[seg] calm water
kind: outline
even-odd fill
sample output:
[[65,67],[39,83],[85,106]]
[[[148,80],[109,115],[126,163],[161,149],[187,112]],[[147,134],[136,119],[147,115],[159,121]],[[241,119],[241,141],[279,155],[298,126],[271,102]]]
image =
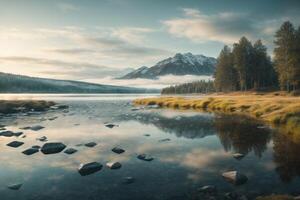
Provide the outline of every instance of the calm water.
[[[38,124],[46,127],[38,132],[24,130],[26,138],[10,138],[0,137],[0,200],[35,200],[39,199],[58,200],[80,199],[85,200],[121,200],[125,199],[136,200],[195,199],[199,187],[210,184],[215,185],[221,193],[236,191],[247,195],[251,198],[263,194],[279,193],[300,194],[300,144],[293,143],[286,137],[267,128],[261,128],[259,124],[243,118],[218,116],[212,114],[187,111],[148,109],[133,111],[130,101],[137,96],[117,95],[5,95],[0,98],[27,99],[50,99],[70,106],[68,113],[57,111],[31,116],[13,116],[0,118],[0,124],[6,124],[9,130],[17,130],[21,127]],[[47,136],[50,141],[62,142],[68,146],[78,149],[77,153],[69,155],[63,153],[48,155],[38,153],[30,156],[22,155],[22,151],[33,145],[43,145],[35,139],[42,136]],[[77,172],[78,164],[96,161],[104,164],[109,161],[117,161],[122,164],[122,168],[118,170],[111,170],[105,167],[101,171],[91,175],[83,177]],[[234,186],[228,183],[221,177],[221,173],[234,168],[247,175],[249,180],[246,184],[239,186]],[[142,152],[153,156],[154,160],[150,162],[140,161],[135,157]],[[22,146],[15,149],[5,145],[15,139],[26,143]],[[13,183],[24,183],[19,191],[8,190],[6,186]],[[135,178],[135,182],[127,185],[122,183],[122,177],[131,176]],[[127,151],[120,155],[114,153],[110,150],[117,145]],[[99,144],[93,148],[75,145],[94,141]],[[231,155],[236,152],[247,154],[242,160],[236,160]],[[110,129],[104,126],[104,122],[113,122],[120,126]],[[59,117],[53,121],[43,120],[54,116]],[[163,142],[158,140],[167,138],[171,140]],[[144,134],[151,134],[147,138]]]

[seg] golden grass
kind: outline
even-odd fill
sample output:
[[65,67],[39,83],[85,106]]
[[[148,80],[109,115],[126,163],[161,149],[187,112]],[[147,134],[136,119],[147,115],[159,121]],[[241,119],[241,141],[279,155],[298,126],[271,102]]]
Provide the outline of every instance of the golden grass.
[[[155,98],[147,98],[134,100],[134,103],[138,105],[158,105],[162,107],[185,109],[198,109],[212,112],[216,112],[228,114],[240,114],[249,116],[276,125],[284,125],[285,129],[292,133],[300,132],[300,97],[289,96],[285,95],[280,95],[272,93],[266,94],[257,94],[249,93],[245,94],[241,93],[232,93],[234,94],[213,95],[202,97],[169,97],[163,96]],[[300,140],[300,134],[298,134],[299,137]]]
[[55,103],[51,101],[35,100],[37,101],[27,100],[0,100],[0,113],[6,114],[11,113],[15,113],[21,110],[21,109],[24,110],[28,111],[30,110],[39,111],[43,111],[51,106],[55,105]]

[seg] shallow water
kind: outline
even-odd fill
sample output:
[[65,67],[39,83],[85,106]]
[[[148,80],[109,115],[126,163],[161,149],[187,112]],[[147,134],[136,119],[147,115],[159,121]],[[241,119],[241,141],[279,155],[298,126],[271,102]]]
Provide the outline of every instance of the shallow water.
[[[237,117],[216,116],[212,114],[189,111],[149,109],[133,111],[130,102],[136,95],[36,95],[24,96],[20,95],[16,98],[46,99],[69,105],[68,112],[54,111],[37,115],[25,116],[18,115],[0,118],[0,124],[6,124],[8,130],[17,130],[21,127],[39,124],[46,127],[39,131],[24,131],[26,138],[0,137],[0,190],[1,200],[23,199],[27,200],[36,199],[59,200],[80,199],[84,200],[101,199],[109,200],[138,199],[195,199],[198,187],[211,184],[216,186],[219,192],[223,193],[235,191],[246,195],[251,198],[264,194],[279,193],[300,194],[300,159],[299,154],[300,146],[274,130],[264,127],[250,120]],[[36,137],[47,136],[50,141],[62,142],[68,146],[78,149],[77,153],[70,155],[62,153],[49,155],[45,155],[40,152],[30,156],[22,155],[22,151],[33,145],[43,145]],[[96,161],[104,165],[110,161],[119,161],[122,165],[122,169],[112,170],[104,166],[102,170],[89,176],[80,176],[77,170],[79,164]],[[234,186],[224,180],[221,176],[222,172],[233,169],[238,170],[248,176],[249,180],[246,184],[239,186]],[[141,153],[149,154],[155,158],[150,162],[142,161],[136,158]],[[18,148],[12,148],[5,145],[13,140],[24,141],[24,145]],[[6,186],[13,183],[24,183],[19,191],[8,190]],[[126,152],[119,155],[114,153],[110,150],[116,146],[123,148]],[[231,156],[235,151],[247,155],[239,161]],[[75,145],[95,141],[98,145],[92,148]],[[135,181],[131,184],[123,184],[122,179],[128,176],[134,177]],[[112,129],[105,127],[104,122],[111,122],[120,125]],[[52,121],[46,119],[54,116],[59,117]],[[171,141],[159,141],[168,137]],[[5,99],[11,98],[6,94]]]

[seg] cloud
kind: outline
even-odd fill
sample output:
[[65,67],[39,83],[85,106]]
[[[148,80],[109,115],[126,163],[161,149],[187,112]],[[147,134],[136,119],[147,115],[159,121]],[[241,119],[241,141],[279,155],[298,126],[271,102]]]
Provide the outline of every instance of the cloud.
[[58,3],[57,5],[60,10],[64,12],[75,11],[79,10],[80,9],[76,6],[72,4],[64,2],[60,2],[62,3]]

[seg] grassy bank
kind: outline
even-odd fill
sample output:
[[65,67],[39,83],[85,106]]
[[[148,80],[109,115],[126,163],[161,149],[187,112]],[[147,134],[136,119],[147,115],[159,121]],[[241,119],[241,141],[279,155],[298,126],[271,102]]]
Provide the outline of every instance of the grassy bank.
[[44,111],[48,109],[52,106],[56,104],[55,103],[51,101],[46,101],[38,100],[34,101],[30,100],[0,100],[0,113],[5,114],[16,113],[20,112],[35,111]]
[[[137,99],[133,102],[138,105],[159,105],[160,107],[164,107],[180,109],[195,109],[228,114],[238,114],[245,115],[276,125],[283,125],[291,133],[295,133],[300,132],[300,97],[289,96],[276,93],[259,94],[249,93],[231,93],[233,94],[213,95],[202,97],[165,97],[165,96],[154,98]],[[296,135],[299,136],[299,142],[300,140],[300,134]]]

